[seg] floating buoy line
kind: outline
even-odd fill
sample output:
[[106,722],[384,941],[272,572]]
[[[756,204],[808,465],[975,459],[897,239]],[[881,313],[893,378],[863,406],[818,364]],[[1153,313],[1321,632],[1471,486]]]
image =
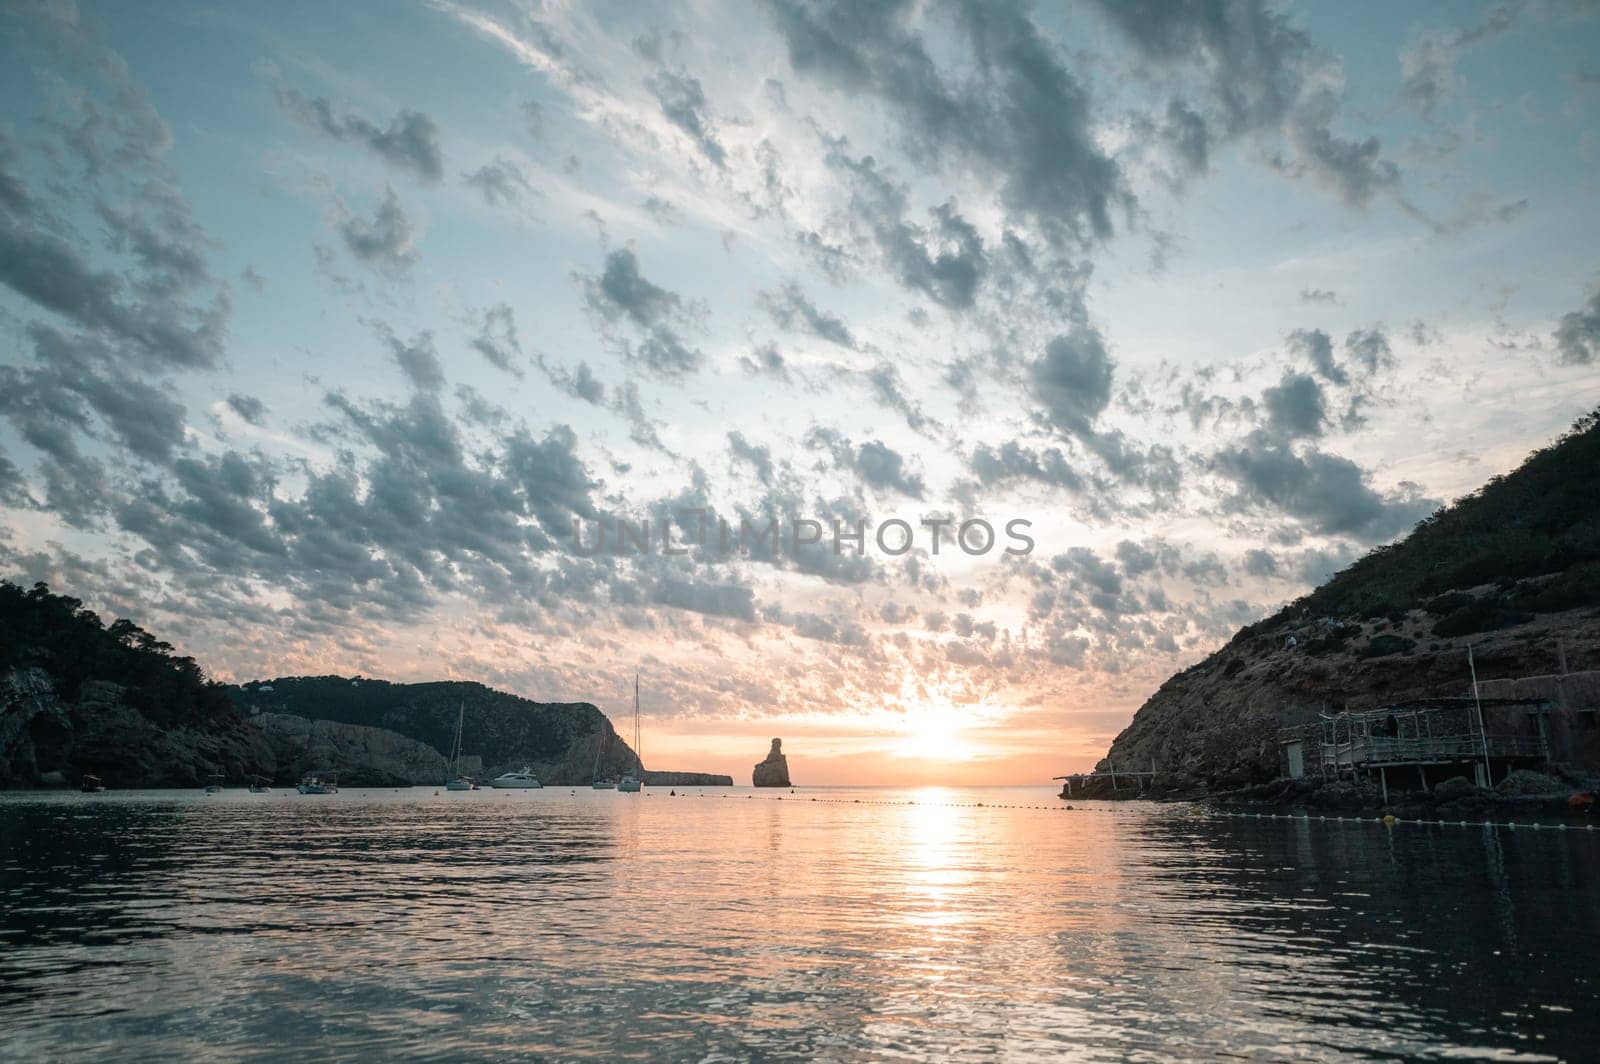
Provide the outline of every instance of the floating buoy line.
[[[1236,819],[1313,821],[1327,823],[1361,823],[1378,824],[1391,828],[1397,825],[1572,831],[1597,831],[1596,823],[1577,824],[1450,819],[1401,818],[1390,814],[1374,816],[1247,812],[1190,806],[1184,815]],[[870,799],[785,795],[772,796],[747,794],[742,796],[745,800],[790,801],[830,804],[961,809],[989,809],[1074,812],[1112,812],[1114,807],[1105,805],[1088,806],[969,802],[922,802],[911,800]],[[738,795],[701,793],[682,797],[737,799]]]

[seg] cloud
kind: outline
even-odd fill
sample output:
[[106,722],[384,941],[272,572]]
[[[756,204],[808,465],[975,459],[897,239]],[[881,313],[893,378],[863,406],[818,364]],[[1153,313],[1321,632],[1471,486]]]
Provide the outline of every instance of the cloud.
[[862,228],[886,265],[904,287],[923,293],[948,309],[961,310],[971,307],[990,263],[976,228],[960,215],[952,199],[928,211],[934,223],[926,228],[906,221],[909,206],[907,189],[881,171],[872,157],[850,158],[840,141],[832,146],[826,159],[830,167],[848,176],[852,186],[851,209],[856,224]]
[[523,376],[523,372],[517,361],[521,353],[514,313],[510,305],[502,303],[490,308],[483,313],[478,335],[471,340],[471,346],[493,365],[519,378]]
[[393,188],[386,186],[384,198],[370,220],[348,215],[341,219],[337,228],[347,248],[356,258],[382,273],[394,277],[404,276],[419,258],[414,246],[415,228],[401,207]]
[[1402,81],[1400,97],[1417,108],[1426,120],[1432,121],[1436,110],[1456,89],[1459,79],[1454,67],[1461,54],[1470,47],[1506,32],[1514,24],[1516,12],[1508,6],[1498,6],[1489,10],[1481,21],[1476,24],[1418,38],[1399,53]]
[[1384,332],[1378,329],[1354,330],[1346,336],[1344,346],[1349,360],[1370,376],[1393,366],[1395,361],[1392,349]]
[[1331,304],[1337,303],[1338,299],[1337,293],[1331,290],[1311,288],[1312,289],[1302,289],[1299,294],[1300,301],[1304,303]]
[[811,335],[848,349],[856,349],[856,340],[847,325],[839,318],[819,309],[805,295],[798,285],[787,281],[778,292],[761,292],[758,298],[774,322],[781,328]]
[[675,126],[689,137],[707,159],[719,168],[726,164],[726,152],[716,137],[701,83],[695,78],[662,70],[649,77],[646,84],[655,97],[663,115]]
[[1036,451],[1012,439],[995,448],[983,443],[975,448],[969,464],[973,473],[984,486],[1002,485],[1013,480],[1030,480],[1076,492],[1084,490],[1087,485],[1082,475],[1071,466],[1060,449],[1052,447]]
[[926,487],[921,475],[909,471],[903,456],[879,440],[870,440],[858,445],[835,430],[816,428],[807,433],[805,442],[808,447],[826,449],[831,453],[836,467],[852,471],[862,482],[875,489],[896,492],[909,498],[920,500],[925,496]]
[[974,76],[962,77],[940,70],[912,18],[920,9],[910,5],[804,4],[794,0],[773,0],[767,6],[785,42],[790,65],[798,73],[845,94],[871,94],[899,121],[909,151],[919,160],[944,169],[972,168],[998,179],[1002,201],[1012,211],[1031,219],[1054,240],[1102,238],[1112,233],[1112,208],[1132,202],[1117,163],[1100,147],[1094,134],[1089,94],[1055,56],[1054,51],[1018,4],[965,2],[952,5],[958,38]]
[[130,286],[113,272],[94,270],[71,246],[54,236],[15,224],[0,216],[0,282],[42,309],[55,313],[83,327],[117,339],[145,362],[208,369],[220,359],[228,305],[221,299],[209,309],[190,309],[164,292],[147,301],[131,298]]
[[1381,493],[1370,485],[1367,473],[1350,460],[1309,447],[1300,452],[1257,431],[1238,444],[1221,450],[1211,460],[1212,468],[1233,482],[1237,490],[1228,505],[1236,510],[1259,508],[1282,513],[1296,519],[1320,534],[1356,536],[1366,541],[1386,540],[1409,528],[1439,505],[1437,500],[1423,496],[1417,485],[1403,484],[1395,492]]
[[1335,384],[1344,385],[1349,383],[1348,373],[1335,361],[1332,339],[1321,329],[1308,330],[1299,329],[1290,334],[1288,338],[1289,347],[1306,358],[1319,376]]
[[446,382],[431,332],[423,331],[408,341],[401,341],[387,326],[379,324],[377,330],[396,362],[418,392],[438,393]]
[[238,393],[231,393],[226,400],[227,406],[242,419],[248,423],[258,427],[264,424],[266,413],[266,405],[258,398]]
[[638,334],[635,343],[622,342],[623,355],[663,378],[683,377],[699,369],[704,363],[703,352],[686,344],[678,331],[690,318],[690,309],[679,295],[651,282],[642,275],[637,258],[631,249],[625,248],[609,253],[601,276],[580,277],[588,307],[607,323],[626,323]]
[[[1270,155],[1268,161],[1286,176],[1310,176],[1350,207],[1364,207],[1379,193],[1397,190],[1401,177],[1398,167],[1383,157],[1378,138],[1346,139],[1332,132],[1339,112],[1334,65],[1316,52],[1308,36],[1262,0],[1237,0],[1190,4],[1130,4],[1098,0],[1102,13],[1126,35],[1155,72],[1152,80],[1164,85],[1172,72],[1196,76],[1204,102],[1194,113],[1203,115],[1209,140],[1219,140],[1269,132],[1280,134],[1293,150],[1292,156]],[[1199,132],[1191,131],[1190,140],[1199,140]]]
[[1321,387],[1314,378],[1308,375],[1285,371],[1280,383],[1265,390],[1262,399],[1262,405],[1267,415],[1268,429],[1275,437],[1285,440],[1322,435],[1327,419],[1327,402]]
[[517,163],[503,157],[499,157],[462,176],[466,184],[478,190],[490,206],[516,206],[521,204],[525,198],[537,195],[538,191]]
[[425,113],[401,110],[386,127],[380,127],[365,117],[350,112],[338,113],[326,98],[309,98],[294,88],[281,88],[276,92],[279,105],[297,121],[338,141],[360,143],[391,165],[411,172],[428,182],[437,182],[443,175],[443,163],[438,141],[438,127]]
[[1553,335],[1560,362],[1570,365],[1590,365],[1600,358],[1600,289],[1597,289],[1581,309],[1563,314]]
[[1065,435],[1083,437],[1092,436],[1094,422],[1110,403],[1113,364],[1098,333],[1091,328],[1081,326],[1048,341],[1042,356],[1029,367],[1029,392],[1042,409],[1046,422]]
[[755,472],[759,481],[770,488],[774,480],[774,466],[770,449],[766,446],[750,442],[743,434],[737,431],[730,431],[727,435],[730,456],[737,462],[748,464]]

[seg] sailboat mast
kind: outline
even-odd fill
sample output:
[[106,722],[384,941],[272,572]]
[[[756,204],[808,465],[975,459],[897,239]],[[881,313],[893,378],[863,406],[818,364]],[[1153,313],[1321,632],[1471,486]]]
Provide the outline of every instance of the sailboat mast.
[[634,731],[634,749],[639,770],[642,779],[643,768],[642,763],[642,748],[640,722],[639,677],[636,671],[635,684]]

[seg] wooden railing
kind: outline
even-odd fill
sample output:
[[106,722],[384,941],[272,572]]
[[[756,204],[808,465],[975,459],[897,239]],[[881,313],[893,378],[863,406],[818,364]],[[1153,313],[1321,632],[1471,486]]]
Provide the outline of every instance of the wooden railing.
[[1401,738],[1359,735],[1351,740],[1322,748],[1322,762],[1327,767],[1353,767],[1359,765],[1423,764],[1473,760],[1486,754],[1493,758],[1548,757],[1548,741],[1542,736],[1507,735],[1488,735],[1486,740],[1469,734],[1437,737]]

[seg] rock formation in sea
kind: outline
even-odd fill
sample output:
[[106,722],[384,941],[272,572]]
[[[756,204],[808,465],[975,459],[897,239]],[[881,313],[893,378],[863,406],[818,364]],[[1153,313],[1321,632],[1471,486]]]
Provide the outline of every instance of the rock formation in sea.
[[792,786],[788,770],[787,761],[782,751],[780,738],[774,738],[766,759],[754,766],[752,781],[755,787],[788,787]]
[[[1593,500],[1600,496],[1600,417],[1591,414],[1558,442],[1531,455],[1521,467],[1425,519],[1402,541],[1375,550],[1274,615],[1246,627],[1207,658],[1168,679],[1138,711],[1096,768],[1143,772],[1155,768],[1167,791],[1238,787],[1272,781],[1279,773],[1279,727],[1293,717],[1314,721],[1318,714],[1377,707],[1424,697],[1469,697],[1473,691],[1466,650],[1470,642],[1482,699],[1542,699],[1591,720],[1600,706],[1600,519]],[[1574,765],[1600,769],[1600,730],[1592,729],[1575,742]]]

